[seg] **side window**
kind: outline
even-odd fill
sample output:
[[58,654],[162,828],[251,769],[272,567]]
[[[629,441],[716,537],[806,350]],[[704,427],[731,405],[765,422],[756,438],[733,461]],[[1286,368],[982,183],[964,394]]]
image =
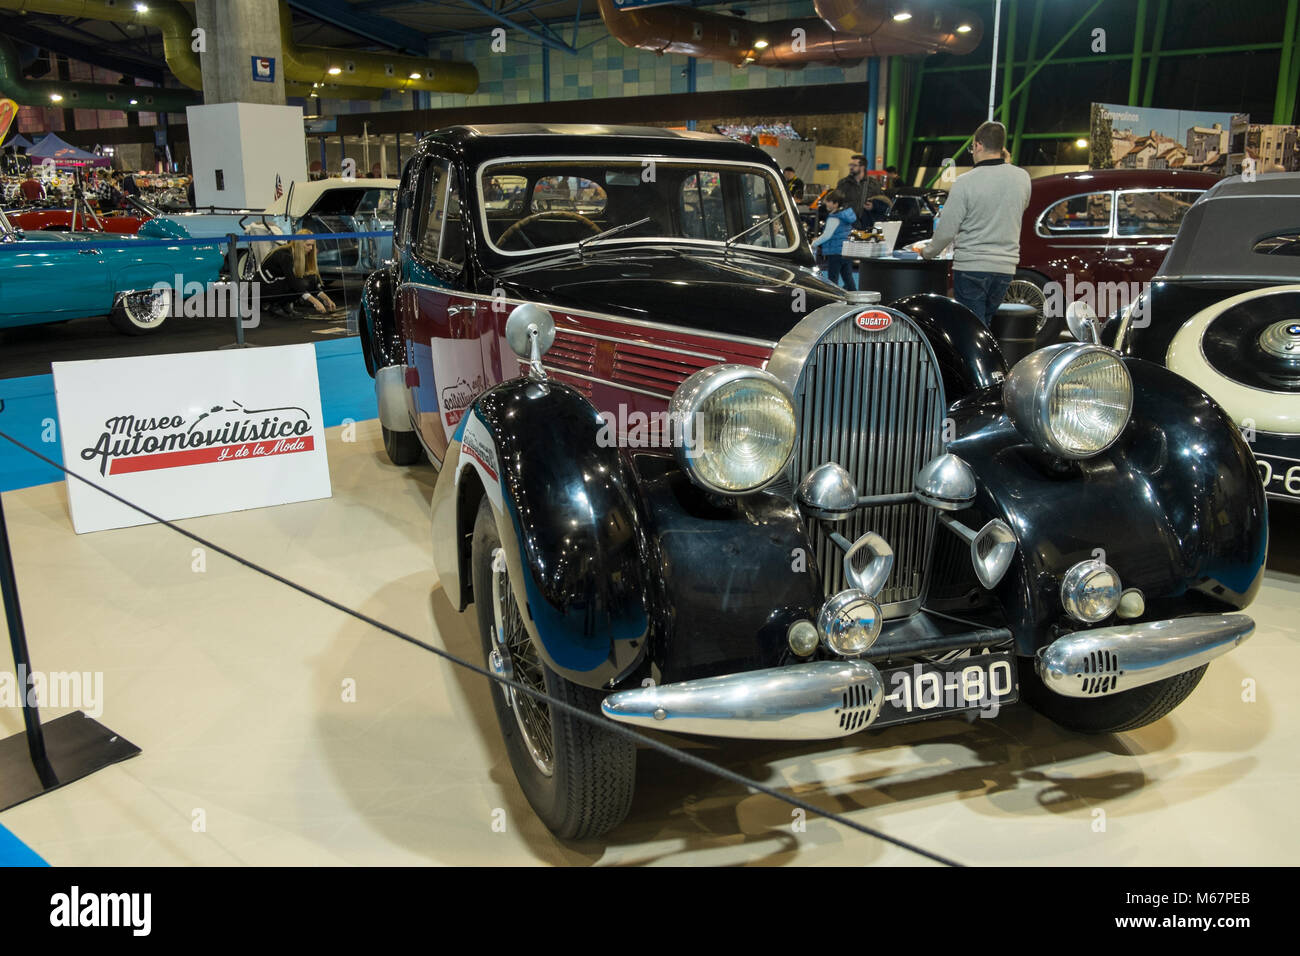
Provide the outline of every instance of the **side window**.
[[414,251],[423,261],[432,262],[437,261],[444,216],[443,212],[445,201],[447,168],[444,162],[426,162],[421,178],[420,206],[419,217],[415,232]]
[[460,200],[460,191],[454,174],[444,160],[436,160],[425,165],[423,176],[420,219],[417,227],[415,251],[420,258],[430,263],[463,264],[465,257],[465,242]]
[[461,266],[465,261],[465,245],[464,222],[458,176],[452,170],[449,176],[449,185],[446,203],[446,222],[439,254],[441,261]]
[[411,231],[411,224],[415,216],[416,202],[415,185],[418,180],[419,162],[415,160],[408,163],[402,177],[396,202],[394,233],[394,250],[400,250],[404,248]]
[[1057,202],[1044,213],[1040,221],[1040,235],[1088,235],[1105,234],[1109,230],[1111,211],[1111,192],[1099,192],[1072,196]]
[[1117,232],[1119,236],[1171,236],[1176,234],[1186,212],[1201,195],[1200,191],[1161,191],[1138,190],[1119,193],[1117,205]]

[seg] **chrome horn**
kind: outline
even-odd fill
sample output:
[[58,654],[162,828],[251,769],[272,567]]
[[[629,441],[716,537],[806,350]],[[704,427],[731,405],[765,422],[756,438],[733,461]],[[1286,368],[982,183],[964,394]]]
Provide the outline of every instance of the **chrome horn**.
[[801,507],[815,518],[835,522],[845,520],[859,504],[858,494],[852,478],[846,469],[834,462],[827,462],[814,469],[803,478],[796,491],[796,500]]
[[969,465],[956,455],[944,452],[924,465],[917,474],[915,481],[915,496],[922,503],[943,511],[955,511],[964,509],[974,501],[976,494],[976,482],[974,474]]

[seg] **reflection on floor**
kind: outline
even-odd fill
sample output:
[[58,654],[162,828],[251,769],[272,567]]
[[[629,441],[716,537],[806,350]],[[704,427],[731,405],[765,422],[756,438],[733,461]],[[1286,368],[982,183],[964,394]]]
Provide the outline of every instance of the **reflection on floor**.
[[[797,827],[789,806],[643,751],[637,797],[630,820],[603,840],[567,845],[554,839],[534,818],[512,778],[482,680],[213,554],[160,527],[144,527],[77,537],[71,531],[63,485],[53,483],[4,495],[32,654],[42,671],[101,671],[104,679],[101,721],[143,747],[143,755],[1,814],[0,822],[51,864],[771,864],[913,864],[917,857],[819,818]],[[995,720],[946,719],[860,735],[841,745],[682,742],[727,767],[969,864],[1290,864],[1300,831],[1290,804],[1299,765],[1295,737],[1300,701],[1283,678],[1300,670],[1299,580],[1273,572],[1252,611],[1261,625],[1253,640],[1213,665],[1194,695],[1169,718],[1137,732],[1091,739],[1062,731],[1025,707],[1012,707]],[[376,421],[359,424],[355,442],[329,431],[334,499],[193,520],[184,525],[293,579],[467,658],[478,652],[470,618],[451,609],[431,569],[428,503],[437,475],[429,468],[397,469],[386,462]],[[0,736],[22,729],[18,710],[2,708]]]

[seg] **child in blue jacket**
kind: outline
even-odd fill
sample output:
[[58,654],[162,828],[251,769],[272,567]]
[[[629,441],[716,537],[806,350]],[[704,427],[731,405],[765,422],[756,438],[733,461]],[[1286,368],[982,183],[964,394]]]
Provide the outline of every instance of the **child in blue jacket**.
[[832,282],[843,285],[847,290],[857,290],[851,261],[841,254],[844,241],[849,238],[857,217],[855,211],[846,207],[846,196],[838,190],[833,190],[824,200],[828,213],[824,231],[812,244],[815,250],[819,245],[827,260],[828,279]]

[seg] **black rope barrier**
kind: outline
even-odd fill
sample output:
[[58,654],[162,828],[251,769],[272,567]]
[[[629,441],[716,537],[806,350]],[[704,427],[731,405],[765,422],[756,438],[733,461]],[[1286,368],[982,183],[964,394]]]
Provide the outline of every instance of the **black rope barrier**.
[[196,543],[321,603],[448,661],[532,697],[601,729],[658,752],[672,759],[730,782],[764,794],[853,830],[946,866],[961,867],[961,863],[833,812],[822,809],[806,801],[596,715],[545,693],[489,671],[298,583],[152,513],[144,508],[76,473],[1,430],[0,437],[44,462],[165,527]]

